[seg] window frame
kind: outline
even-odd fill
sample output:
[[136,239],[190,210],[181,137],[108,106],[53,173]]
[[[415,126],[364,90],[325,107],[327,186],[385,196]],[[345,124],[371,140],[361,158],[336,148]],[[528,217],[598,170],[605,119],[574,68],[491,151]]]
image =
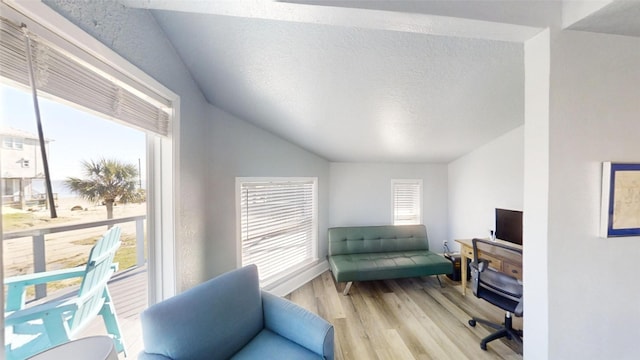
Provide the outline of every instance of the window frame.
[[24,150],[24,140],[16,137],[15,137],[8,136],[3,138],[2,143],[2,147],[6,149],[13,150]]
[[147,205],[147,238],[155,241],[148,241],[148,303],[153,304],[177,294],[177,282],[175,245],[176,229],[180,228],[179,218],[175,210],[180,204],[179,188],[180,178],[179,171],[179,157],[180,97],[140,69],[58,13],[40,1],[28,2],[20,2],[13,0],[1,0],[2,17],[26,24],[30,30],[68,52],[90,62],[95,60],[97,68],[105,64],[116,72],[123,74],[161,95],[171,103],[169,135],[165,136],[147,134],[147,180],[148,184]]
[[414,185],[418,185],[418,209],[419,213],[417,217],[417,224],[423,224],[423,198],[424,194],[423,189],[423,179],[415,178],[412,179],[406,178],[404,179],[391,179],[391,224],[396,225],[410,225],[405,223],[403,224],[396,224],[396,216],[395,212],[396,208],[395,204],[396,196],[395,190],[396,188],[396,184]]
[[260,280],[262,287],[268,290],[276,286],[291,277],[291,274],[295,274],[317,263],[318,259],[319,236],[318,221],[319,212],[318,209],[318,177],[236,177],[236,195],[235,199],[236,207],[236,267],[240,267],[244,265],[242,261],[243,253],[242,224],[242,208],[241,204],[242,188],[242,183],[273,182],[284,183],[289,182],[312,181],[312,204],[311,245],[311,259],[304,261],[285,269],[269,278]]

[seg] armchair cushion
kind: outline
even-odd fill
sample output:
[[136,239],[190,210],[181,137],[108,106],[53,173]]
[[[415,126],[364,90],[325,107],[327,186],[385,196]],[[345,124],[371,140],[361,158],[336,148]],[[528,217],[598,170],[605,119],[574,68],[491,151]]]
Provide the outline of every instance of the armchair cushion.
[[162,355],[149,353],[143,352],[141,352],[138,356],[137,360],[173,360],[170,358]]
[[289,359],[294,360],[314,360],[323,359],[319,355],[302,346],[279,335],[267,329],[263,329],[254,339],[230,359],[235,360],[246,360],[250,359],[273,360],[285,360]]

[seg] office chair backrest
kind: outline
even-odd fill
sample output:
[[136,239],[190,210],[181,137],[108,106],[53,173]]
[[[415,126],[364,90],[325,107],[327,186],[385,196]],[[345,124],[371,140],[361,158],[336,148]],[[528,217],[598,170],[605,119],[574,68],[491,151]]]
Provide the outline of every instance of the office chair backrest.
[[475,295],[507,311],[512,312],[517,316],[521,316],[523,309],[522,303],[523,287],[522,282],[510,275],[494,269],[491,264],[495,259],[491,257],[491,254],[499,254],[501,258],[510,257],[522,257],[522,249],[512,247],[495,242],[478,239],[472,239],[474,251],[474,261],[471,266],[472,270],[472,287]]

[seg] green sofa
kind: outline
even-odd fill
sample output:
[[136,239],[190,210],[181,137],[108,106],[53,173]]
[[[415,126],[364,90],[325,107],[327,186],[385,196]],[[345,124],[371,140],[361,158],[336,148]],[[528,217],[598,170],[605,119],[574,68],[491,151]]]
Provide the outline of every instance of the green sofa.
[[451,274],[454,270],[451,262],[440,255],[429,251],[429,246],[425,225],[405,225],[401,226],[387,225],[381,226],[336,227],[328,229],[328,259],[333,276],[338,283],[347,282],[343,294],[347,295],[353,281],[363,281]]

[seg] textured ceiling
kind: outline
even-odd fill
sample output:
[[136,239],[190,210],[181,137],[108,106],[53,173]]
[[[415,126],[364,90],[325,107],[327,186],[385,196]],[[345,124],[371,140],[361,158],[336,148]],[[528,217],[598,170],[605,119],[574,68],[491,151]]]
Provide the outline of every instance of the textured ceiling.
[[567,29],[604,33],[640,37],[640,0],[634,0],[632,1],[616,1],[605,7],[596,13],[586,17],[583,19],[568,27]]
[[161,11],[156,16],[210,102],[237,116],[283,137],[333,161],[448,161],[487,141],[523,123],[523,53],[522,44],[420,35],[416,34],[208,15],[166,12]]
[[[176,2],[169,0],[122,0],[130,6],[150,8],[211,104],[333,161],[376,162],[448,162],[523,124],[524,116],[523,42],[542,28],[561,23],[562,2],[554,1],[293,1],[276,2],[260,0],[202,2],[198,1]],[[591,24],[603,25],[591,14]],[[629,28],[619,24],[615,28]]]

